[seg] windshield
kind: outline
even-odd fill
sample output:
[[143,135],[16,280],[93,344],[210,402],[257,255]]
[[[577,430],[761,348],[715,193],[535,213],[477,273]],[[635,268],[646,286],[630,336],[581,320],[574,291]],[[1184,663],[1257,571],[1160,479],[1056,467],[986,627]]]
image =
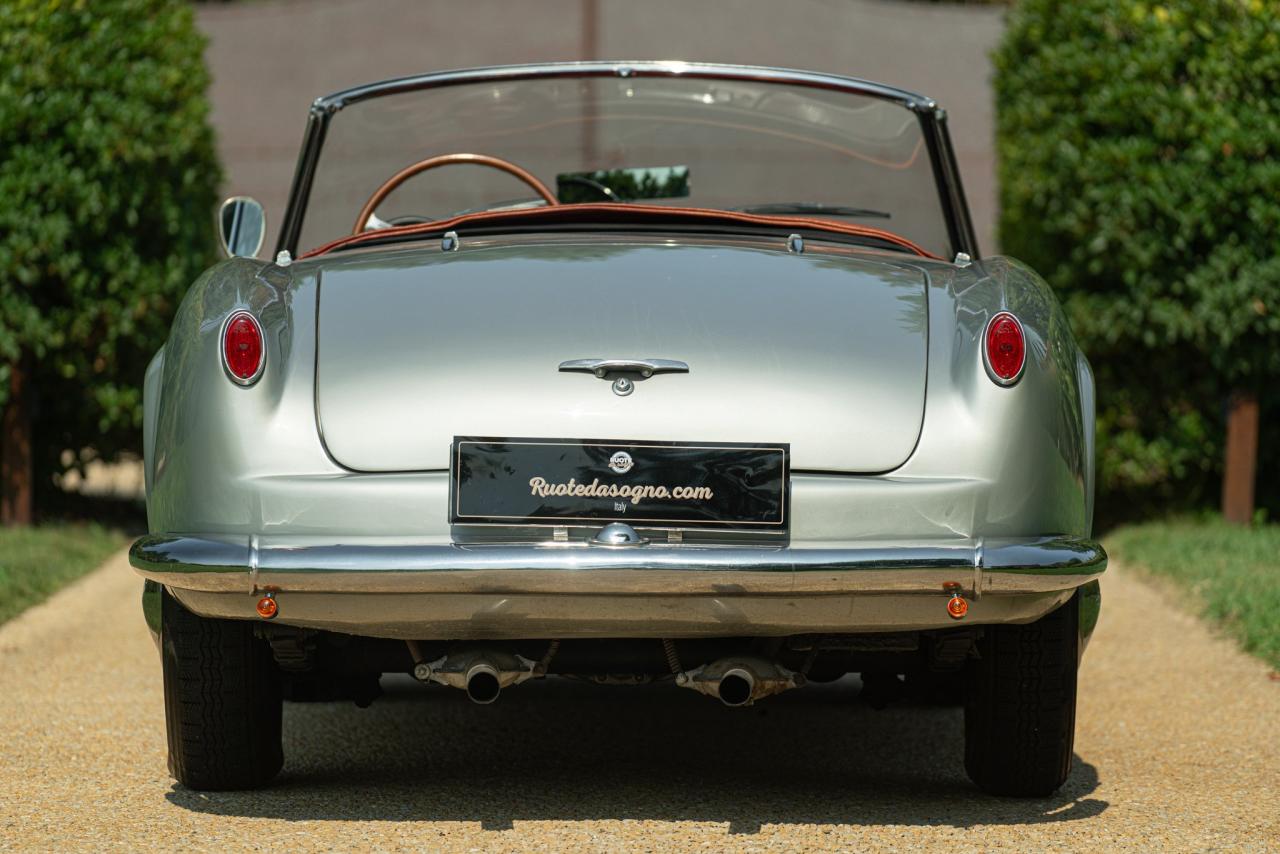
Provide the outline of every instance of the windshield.
[[[350,234],[363,204],[390,176],[426,158],[465,152],[503,159],[532,174],[563,202],[628,202],[829,218],[893,231],[944,257],[950,248],[945,215],[920,116],[899,101],[825,88],[757,80],[690,76],[568,76],[561,72],[554,76],[455,83],[354,100],[333,115],[324,135],[297,244],[304,250]],[[372,225],[417,223],[471,211],[547,203],[512,173],[464,162],[410,176],[377,205]]]

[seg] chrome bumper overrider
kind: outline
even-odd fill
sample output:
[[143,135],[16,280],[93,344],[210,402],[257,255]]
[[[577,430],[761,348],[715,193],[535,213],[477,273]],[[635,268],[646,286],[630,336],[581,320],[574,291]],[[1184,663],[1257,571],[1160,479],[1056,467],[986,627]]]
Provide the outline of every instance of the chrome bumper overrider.
[[340,544],[258,538],[155,536],[142,537],[131,549],[131,562],[141,575],[168,588],[189,609],[206,616],[254,620],[256,598],[271,591],[279,607],[277,623],[380,637],[435,638],[695,637],[927,629],[955,625],[944,608],[951,590],[971,599],[965,623],[1026,622],[1045,614],[1106,569],[1106,554],[1098,544],[1084,539],[1058,538],[1000,542],[962,541],[926,545],[897,543],[785,546],[654,544],[637,547],[610,547],[577,542],[546,544],[414,544],[356,541]]

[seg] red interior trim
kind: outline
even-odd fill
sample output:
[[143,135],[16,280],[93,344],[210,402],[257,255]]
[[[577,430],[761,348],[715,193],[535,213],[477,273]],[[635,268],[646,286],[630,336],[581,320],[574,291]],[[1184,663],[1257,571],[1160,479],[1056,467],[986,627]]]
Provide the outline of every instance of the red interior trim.
[[390,236],[412,237],[459,229],[471,225],[565,223],[582,222],[628,224],[648,224],[702,222],[710,224],[724,223],[819,231],[842,235],[867,237],[887,242],[926,258],[939,258],[906,238],[878,228],[818,218],[789,215],[762,215],[701,208],[635,204],[601,203],[585,203],[510,210],[468,213],[443,220],[366,232],[337,239],[301,254],[300,259],[315,257],[335,250],[380,240]]

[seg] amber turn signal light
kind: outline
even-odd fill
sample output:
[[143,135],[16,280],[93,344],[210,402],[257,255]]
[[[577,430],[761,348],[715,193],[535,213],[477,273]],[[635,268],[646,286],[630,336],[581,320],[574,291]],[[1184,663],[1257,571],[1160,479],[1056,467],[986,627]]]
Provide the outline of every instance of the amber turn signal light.
[[959,620],[966,616],[969,606],[968,602],[957,592],[953,592],[951,597],[947,603],[947,611],[949,616],[954,619]]
[[261,618],[268,620],[273,619],[278,613],[278,605],[274,598],[274,593],[269,592],[257,601],[256,607],[256,611]]

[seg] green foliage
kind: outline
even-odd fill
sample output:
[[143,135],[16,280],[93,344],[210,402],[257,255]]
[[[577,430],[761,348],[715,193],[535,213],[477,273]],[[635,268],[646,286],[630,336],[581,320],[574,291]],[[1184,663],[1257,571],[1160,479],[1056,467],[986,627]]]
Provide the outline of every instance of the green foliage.
[[127,540],[120,532],[97,525],[71,524],[59,524],[30,528],[0,528],[0,624],[29,607],[42,601],[58,589],[98,566],[113,552],[123,547]]
[[16,363],[26,364],[34,391],[34,449],[41,486],[63,450],[92,446],[104,457],[140,445],[141,383],[146,362],[165,338],[171,317],[187,285],[213,260],[216,242],[212,216],[220,176],[204,93],[209,80],[201,57],[204,45],[188,5],[177,0],[5,0],[0,5],[0,289],[0,406],[8,393],[8,374]]
[[1280,670],[1280,574],[1276,570],[1280,544],[1280,526],[1259,524],[1253,527],[1231,526],[1214,517],[1156,522],[1120,528],[1105,538],[1106,546],[1115,559],[1170,580],[1189,591],[1196,608],[1242,643],[1243,648]]
[[690,194],[688,166],[652,168],[625,168],[576,173],[566,173],[557,176],[557,198],[563,204],[620,201],[634,201],[652,199],[686,197]]
[[[1010,14],[1006,36],[995,57],[1002,249],[1034,266],[1058,289],[1078,338],[1095,367],[1098,382],[1100,484],[1113,504],[1216,502],[1221,465],[1226,395],[1235,388],[1260,392],[1264,411],[1280,406],[1280,98],[1280,0],[1170,0],[1158,4],[1128,0],[1020,0]],[[1265,500],[1280,501],[1266,485],[1280,481],[1280,430],[1265,428],[1260,486]]]

